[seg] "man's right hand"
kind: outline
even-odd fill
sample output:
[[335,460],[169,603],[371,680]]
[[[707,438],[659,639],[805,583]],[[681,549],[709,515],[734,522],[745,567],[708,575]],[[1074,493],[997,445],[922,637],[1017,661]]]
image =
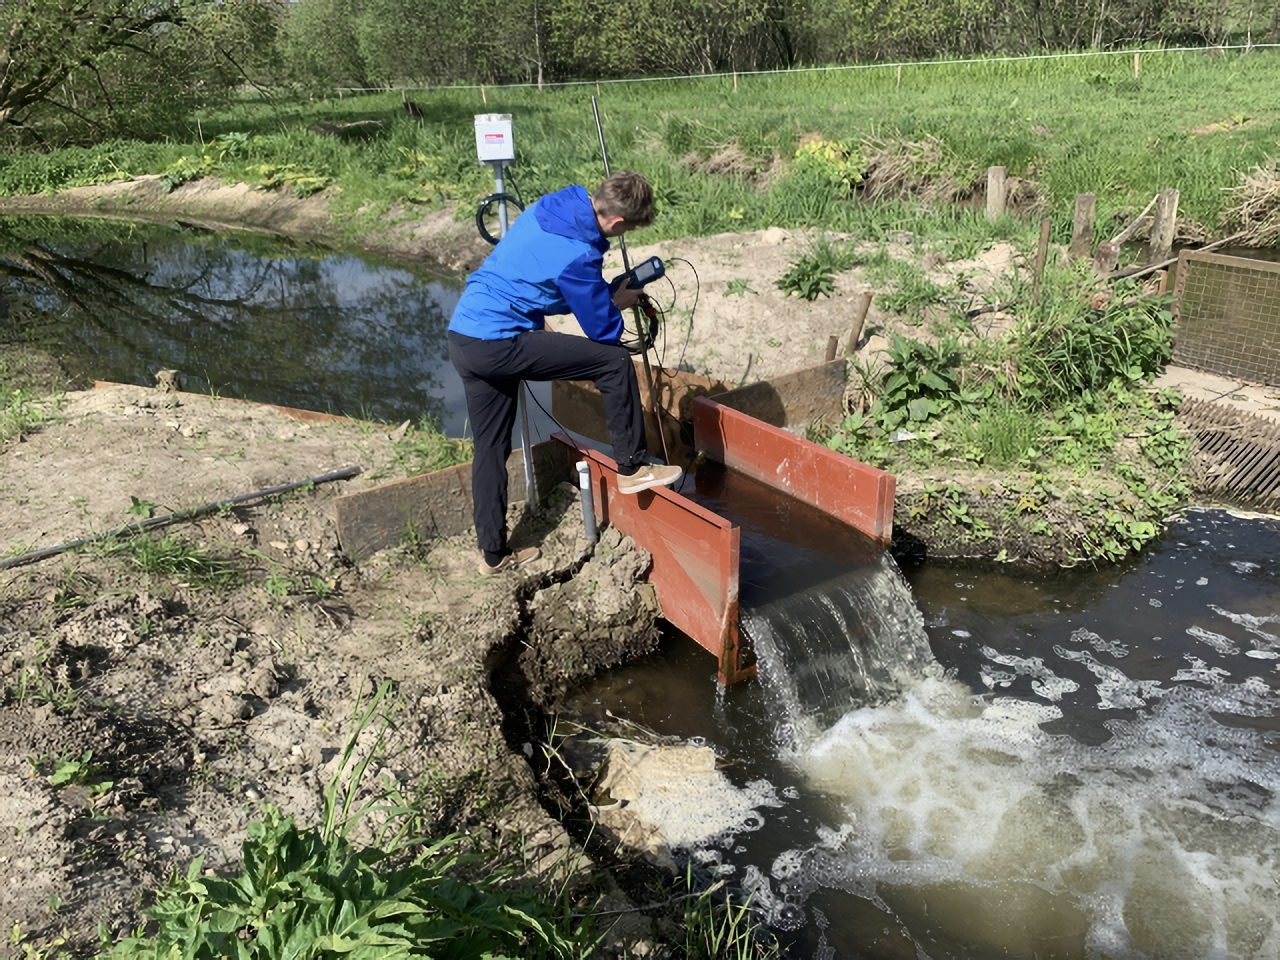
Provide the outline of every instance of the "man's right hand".
[[611,297],[612,301],[619,309],[624,311],[636,305],[643,294],[642,288],[631,287],[630,285],[620,288],[612,292]]

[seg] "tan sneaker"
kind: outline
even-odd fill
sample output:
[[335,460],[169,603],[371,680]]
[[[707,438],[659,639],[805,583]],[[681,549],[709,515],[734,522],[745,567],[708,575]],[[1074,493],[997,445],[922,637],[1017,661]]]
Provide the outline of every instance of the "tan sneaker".
[[487,561],[482,557],[479,564],[479,570],[482,576],[487,576],[514,569],[524,564],[540,558],[540,550],[536,547],[528,547],[508,554],[496,565],[490,566]]
[[681,467],[672,465],[655,465],[645,464],[633,475],[617,475],[617,484],[619,492],[625,494],[634,494],[646,489],[656,486],[668,486],[673,484],[681,478],[683,471]]

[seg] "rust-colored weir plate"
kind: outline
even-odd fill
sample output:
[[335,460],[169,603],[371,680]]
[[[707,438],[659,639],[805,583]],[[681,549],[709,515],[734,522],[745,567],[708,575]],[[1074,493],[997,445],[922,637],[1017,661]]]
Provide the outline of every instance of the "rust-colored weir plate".
[[885,546],[891,539],[896,479],[892,475],[705,398],[694,400],[694,438],[696,449],[715,460],[819,510],[859,530]]
[[[576,453],[589,464],[595,512],[602,524],[612,525],[631,538],[653,558],[648,580],[654,585],[665,619],[719,658],[719,681],[726,685],[754,675],[755,665],[743,666],[739,642],[738,605],[740,530],[730,522],[665,487],[652,488],[633,495],[618,493],[616,461],[600,452],[587,449]],[[572,446],[567,438],[558,434],[557,438]]]

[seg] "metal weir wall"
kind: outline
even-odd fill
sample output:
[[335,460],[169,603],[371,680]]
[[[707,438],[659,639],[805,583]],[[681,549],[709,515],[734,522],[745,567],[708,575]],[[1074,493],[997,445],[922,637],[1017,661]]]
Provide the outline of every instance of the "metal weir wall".
[[[727,685],[754,675],[755,667],[744,650],[739,631],[739,588],[740,530],[730,522],[667,488],[654,488],[635,495],[620,495],[616,485],[616,462],[597,451],[586,451],[597,518],[631,537],[653,557],[648,581],[654,585],[666,619],[718,658],[720,683]],[[701,453],[859,530],[884,547],[891,537],[895,481],[890,475],[707,398],[697,398],[693,404],[694,447]]]

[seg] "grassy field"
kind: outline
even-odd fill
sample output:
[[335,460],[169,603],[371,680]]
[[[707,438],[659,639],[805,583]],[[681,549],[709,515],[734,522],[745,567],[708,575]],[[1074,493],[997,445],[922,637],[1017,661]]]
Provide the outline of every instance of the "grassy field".
[[[590,97],[597,96],[613,169],[638,168],[655,182],[662,214],[644,241],[770,226],[809,226],[870,236],[905,225],[943,233],[964,230],[972,211],[963,203],[921,204],[918,200],[964,201],[985,186],[987,167],[1000,164],[1025,183],[1025,211],[1052,218],[1057,241],[1068,239],[1074,194],[1095,192],[1100,235],[1128,220],[1162,187],[1180,189],[1180,219],[1209,238],[1225,235],[1232,195],[1247,170],[1267,164],[1280,138],[1280,110],[1272,104],[1280,63],[1275,51],[1142,52],[1136,78],[1133,53],[881,66],[822,71],[547,88],[449,88],[410,91],[423,118],[407,117],[399,92],[335,95],[326,100],[300,102],[283,95],[246,101],[231,112],[189,119],[189,142],[143,143],[119,141],[45,155],[0,156],[0,191],[14,195],[145,173],[164,173],[174,183],[204,175],[288,186],[304,192],[335,188],[341,203],[372,216],[400,203],[473,202],[493,189],[492,173],[475,161],[473,116],[478,113],[511,113],[518,155],[510,180],[527,200],[571,182],[594,183],[603,173]],[[344,124],[373,120],[383,124],[350,129],[344,137],[318,136],[307,128],[322,121]],[[858,185],[897,202],[876,205],[849,202]]]

